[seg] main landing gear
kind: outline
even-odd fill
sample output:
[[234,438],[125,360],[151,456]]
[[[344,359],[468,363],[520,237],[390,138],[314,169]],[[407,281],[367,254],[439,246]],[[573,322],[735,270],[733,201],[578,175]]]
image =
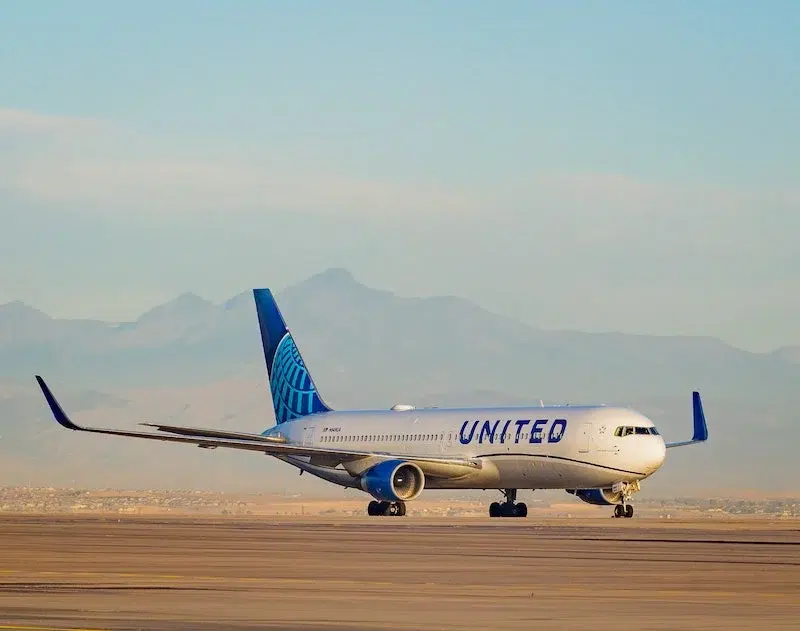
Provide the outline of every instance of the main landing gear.
[[619,504],[615,506],[614,513],[614,518],[632,518],[634,513],[634,507],[630,504]]
[[525,503],[515,503],[516,497],[517,489],[506,489],[502,491],[506,499],[503,503],[496,502],[490,503],[489,512],[490,517],[527,517],[527,507]]
[[403,501],[395,502],[382,501],[380,502],[373,500],[368,505],[367,513],[371,516],[405,516],[406,512],[406,506]]

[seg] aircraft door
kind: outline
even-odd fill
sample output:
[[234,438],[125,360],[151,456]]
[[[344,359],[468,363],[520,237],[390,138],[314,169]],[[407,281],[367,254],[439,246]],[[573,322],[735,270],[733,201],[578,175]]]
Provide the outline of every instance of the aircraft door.
[[579,442],[578,449],[579,453],[585,454],[589,452],[591,448],[593,429],[593,425],[590,423],[585,423],[581,425],[578,437]]
[[316,427],[314,424],[304,427],[302,442],[303,445],[308,446],[313,445],[314,434]]

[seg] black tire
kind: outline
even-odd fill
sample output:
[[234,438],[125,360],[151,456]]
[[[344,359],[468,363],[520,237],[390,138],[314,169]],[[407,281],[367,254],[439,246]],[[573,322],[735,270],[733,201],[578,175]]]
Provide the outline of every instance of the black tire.
[[489,517],[497,517],[501,516],[501,505],[497,502],[492,502],[489,507]]
[[528,512],[526,504],[521,502],[516,505],[515,513],[516,517],[524,518],[527,517]]
[[405,516],[406,514],[406,504],[403,502],[398,502],[398,511],[397,515],[400,516]]
[[634,513],[634,509],[632,505],[627,505],[625,508],[625,517],[628,518],[632,518]]
[[369,502],[367,511],[369,516],[376,516],[380,515],[380,504],[375,500]]
[[614,517],[616,518],[620,518],[624,516],[625,514],[625,507],[622,505],[616,505],[614,511]]

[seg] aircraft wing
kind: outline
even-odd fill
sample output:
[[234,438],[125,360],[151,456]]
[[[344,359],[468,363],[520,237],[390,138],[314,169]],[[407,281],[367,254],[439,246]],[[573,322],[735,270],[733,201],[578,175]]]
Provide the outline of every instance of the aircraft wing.
[[332,466],[342,463],[369,458],[378,460],[401,459],[418,464],[425,473],[438,477],[457,477],[481,468],[480,460],[431,456],[416,456],[359,450],[334,449],[287,443],[283,438],[241,433],[166,425],[146,424],[170,433],[163,434],[104,428],[92,428],[78,425],[71,420],[42,378],[37,375],[36,379],[56,421],[62,426],[71,430],[172,442],[192,444],[202,448],[212,449],[220,447],[260,452],[276,456],[301,456],[310,457],[312,462]]
[[151,423],[139,423],[144,426],[157,428],[159,431],[186,436],[242,440],[275,443],[287,443],[286,439],[281,436],[269,436],[261,434],[228,431],[224,430],[199,428]]
[[694,444],[708,440],[708,430],[701,400],[699,392],[693,391],[693,435],[692,439],[684,441],[664,443],[666,447],[670,448]]

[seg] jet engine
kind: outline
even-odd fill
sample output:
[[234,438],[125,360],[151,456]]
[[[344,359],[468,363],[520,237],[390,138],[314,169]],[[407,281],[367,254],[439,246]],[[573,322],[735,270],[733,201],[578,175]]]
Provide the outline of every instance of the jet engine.
[[361,488],[378,500],[392,502],[403,502],[415,499],[423,491],[425,478],[422,469],[415,464],[399,460],[389,460],[380,463],[367,470],[360,479]]
[[574,495],[583,501],[590,504],[597,505],[616,505],[622,503],[622,493],[613,491],[611,488],[604,488],[602,489],[587,489],[567,490],[567,492]]

